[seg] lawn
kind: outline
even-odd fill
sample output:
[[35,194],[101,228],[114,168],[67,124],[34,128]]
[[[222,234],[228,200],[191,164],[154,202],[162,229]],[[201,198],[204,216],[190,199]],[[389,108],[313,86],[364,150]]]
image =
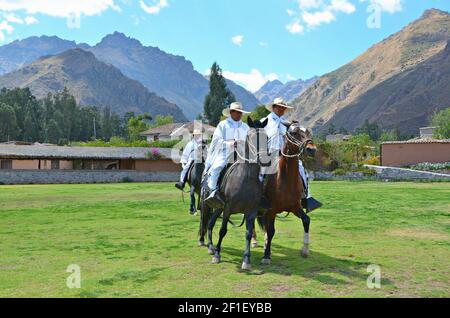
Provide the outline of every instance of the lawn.
[[[274,239],[272,265],[260,266],[263,250],[262,246],[252,250],[253,269],[249,273],[240,270],[245,241],[243,228],[230,228],[223,246],[221,265],[213,265],[206,249],[197,246],[198,217],[188,215],[188,204],[182,202],[180,193],[170,184],[144,184],[0,186],[0,297],[434,297],[450,297],[450,183],[317,182],[311,186],[315,196],[325,203],[325,207],[311,214],[311,253],[308,259],[301,258],[299,252],[302,244],[303,230],[300,221],[294,217],[277,221],[277,233]],[[70,289],[66,286],[67,266],[75,263],[81,267],[81,289]],[[380,265],[382,278],[380,289],[369,289],[366,284],[369,264]],[[234,218],[238,224],[240,217]]]

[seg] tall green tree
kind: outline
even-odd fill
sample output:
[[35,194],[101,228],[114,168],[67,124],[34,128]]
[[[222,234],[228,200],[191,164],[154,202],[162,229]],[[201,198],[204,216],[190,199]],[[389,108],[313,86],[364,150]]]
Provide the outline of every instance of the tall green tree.
[[450,137],[450,107],[439,112],[433,117],[432,122],[433,126],[437,127],[436,128],[434,133],[436,138],[443,139],[449,139]]
[[144,114],[138,116],[129,118],[127,126],[128,132],[128,137],[130,141],[135,141],[140,140],[143,138],[139,135],[150,127],[147,122],[147,121],[152,119],[150,115],[148,114]]
[[17,121],[14,109],[13,107],[4,103],[0,103],[0,141],[8,141],[13,140],[17,137],[20,132],[20,130],[17,124]]
[[222,70],[216,62],[211,67],[209,88],[210,88],[209,94],[206,96],[204,106],[204,115],[207,120],[211,125],[216,126],[220,121],[223,109],[229,106],[232,102],[236,101],[235,96],[231,93],[227,87],[226,81],[222,74]]

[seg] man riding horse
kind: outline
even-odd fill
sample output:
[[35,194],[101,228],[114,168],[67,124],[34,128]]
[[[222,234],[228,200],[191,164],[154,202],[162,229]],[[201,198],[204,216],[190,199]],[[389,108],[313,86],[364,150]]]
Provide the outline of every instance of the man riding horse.
[[215,131],[208,153],[207,160],[205,166],[205,176],[207,180],[208,191],[210,192],[209,196],[205,199],[205,204],[213,208],[223,208],[225,204],[224,200],[218,190],[218,181],[223,170],[228,163],[232,163],[236,160],[235,156],[237,147],[242,146],[246,139],[249,128],[247,124],[242,121],[243,114],[250,114],[244,110],[241,103],[235,102],[227,108],[223,110],[223,115],[228,118],[220,122]]
[[[280,154],[283,149],[285,140],[284,138],[287,128],[283,123],[285,122],[284,116],[292,111],[293,107],[287,105],[283,99],[284,98],[278,98],[273,101],[275,102],[265,107],[271,112],[267,117],[262,119],[261,122],[262,122],[268,119],[268,123],[265,129],[269,139],[268,143],[269,153],[274,154]],[[319,208],[323,205],[312,197],[310,189],[308,185],[308,178],[301,159],[299,161],[299,172],[305,187],[305,198],[302,199],[302,206],[309,212]]]
[[174,185],[175,187],[181,190],[184,190],[185,185],[187,181],[189,171],[192,166],[195,162],[199,162],[199,160],[203,160],[203,151],[206,145],[203,141],[203,135],[201,129],[194,129],[192,136],[193,136],[192,140],[188,142],[185,148],[181,157],[181,163],[183,169],[180,176],[180,181]]

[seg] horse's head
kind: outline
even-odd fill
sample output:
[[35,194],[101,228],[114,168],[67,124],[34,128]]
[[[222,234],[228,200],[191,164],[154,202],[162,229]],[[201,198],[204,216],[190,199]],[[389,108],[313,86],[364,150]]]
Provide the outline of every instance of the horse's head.
[[264,128],[268,125],[268,119],[264,120],[263,122],[259,121],[254,121],[248,116],[247,123],[250,128],[248,131],[247,136],[246,143],[247,147],[246,152],[248,151],[249,156],[253,157],[253,160],[257,160],[258,164],[260,164],[262,155],[267,156],[267,149],[268,137]]
[[316,153],[317,149],[313,142],[313,138],[312,134],[310,130],[306,128],[301,126],[298,122],[295,121],[291,123],[284,123],[287,129],[287,131],[285,136],[286,146],[290,154],[297,154],[302,157],[305,154],[309,156],[314,157]]

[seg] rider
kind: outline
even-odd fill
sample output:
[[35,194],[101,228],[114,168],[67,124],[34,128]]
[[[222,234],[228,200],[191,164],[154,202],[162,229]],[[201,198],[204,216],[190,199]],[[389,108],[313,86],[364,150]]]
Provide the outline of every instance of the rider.
[[[285,125],[283,125],[284,120],[285,120],[283,116],[289,114],[293,109],[293,107],[287,105],[283,99],[284,98],[276,98],[273,103],[265,107],[271,112],[267,117],[262,119],[261,121],[268,119],[268,123],[265,129],[269,139],[268,143],[269,153],[281,153],[284,146],[284,138],[287,129]],[[305,186],[306,198],[302,198],[302,206],[306,208],[307,212],[310,212],[321,207],[323,205],[313,198],[312,198],[308,183],[308,178],[302,160],[299,160],[299,172]]]
[[188,173],[189,170],[196,159],[200,158],[202,157],[197,154],[202,152],[204,144],[203,143],[203,135],[201,130],[196,128],[193,132],[191,141],[188,142],[184,150],[181,158],[181,162],[183,170],[181,171],[180,181],[175,184],[175,187],[181,190],[183,190],[187,181]]
[[228,118],[220,122],[215,131],[209,148],[207,160],[205,166],[205,176],[208,178],[207,183],[209,190],[211,193],[205,201],[206,204],[214,208],[218,208],[223,207],[225,203],[218,190],[218,180],[221,173],[228,163],[232,163],[236,158],[234,157],[237,144],[240,141],[245,141],[249,127],[242,120],[243,114],[249,114],[249,112],[244,111],[242,104],[238,102],[234,102],[227,108],[223,110],[223,115]]

